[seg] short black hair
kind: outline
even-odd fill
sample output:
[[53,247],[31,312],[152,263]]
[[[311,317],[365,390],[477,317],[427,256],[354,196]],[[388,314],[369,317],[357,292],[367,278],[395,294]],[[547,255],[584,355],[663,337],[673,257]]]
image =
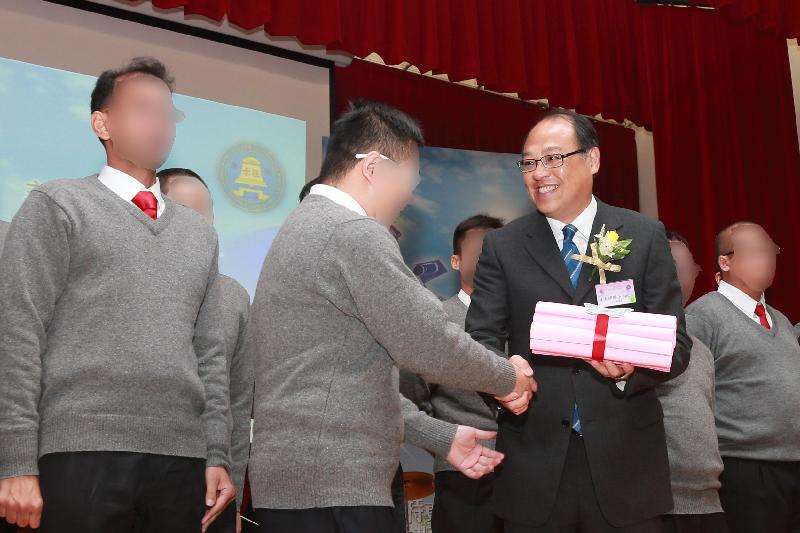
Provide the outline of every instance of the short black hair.
[[461,251],[461,245],[468,231],[475,229],[485,229],[489,230],[502,228],[504,223],[502,219],[483,214],[478,214],[470,217],[459,223],[454,232],[453,237],[453,254],[458,255]]
[[299,194],[299,201],[302,202],[305,197],[310,193],[311,188],[315,185],[320,184],[324,184],[324,180],[320,175],[312,180],[306,183],[302,188]]
[[339,180],[359,162],[355,157],[357,153],[367,153],[374,150],[391,159],[396,161],[406,154],[411,144],[420,147],[424,144],[424,138],[420,127],[415,119],[396,108],[384,103],[364,100],[358,100],[351,103],[349,110],[342,114],[333,125],[320,175],[326,180],[335,182]]
[[161,170],[156,175],[159,180],[162,193],[167,194],[171,181],[175,178],[181,176],[188,176],[197,179],[204,185],[206,189],[209,189],[207,184],[199,174],[188,168],[183,168],[175,167]]
[[680,234],[676,232],[671,230],[667,230],[666,233],[667,240],[671,242],[680,242],[689,247],[688,241]]
[[591,120],[585,116],[564,108],[556,107],[548,109],[540,119],[536,123],[534,127],[543,121],[554,118],[561,118],[570,122],[573,126],[579,150],[588,151],[593,148],[600,146],[599,136]]
[[156,77],[164,82],[169,88],[171,92],[174,91],[174,79],[169,73],[165,65],[156,59],[149,57],[137,57],[132,59],[126,64],[118,68],[104,71],[98,78],[91,94],[90,107],[91,112],[100,111],[104,108],[114,89],[116,82],[119,78],[133,74],[144,74]]

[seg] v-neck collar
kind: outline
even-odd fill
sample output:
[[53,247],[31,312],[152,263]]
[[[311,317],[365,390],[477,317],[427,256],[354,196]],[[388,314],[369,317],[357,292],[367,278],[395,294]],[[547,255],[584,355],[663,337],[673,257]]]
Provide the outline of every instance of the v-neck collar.
[[[715,290],[713,293],[717,298],[725,302],[725,305],[729,306],[739,318],[741,320],[746,321],[749,325],[749,327],[755,328],[762,333],[774,338],[777,334],[778,322],[773,313],[772,315],[773,321],[772,328],[768,329],[759,323],[756,322],[745,314],[742,310],[722,294]],[[769,312],[769,308],[765,305],[765,309]]]
[[169,224],[175,210],[175,206],[166,196],[164,199],[166,205],[163,213],[155,221],[151,218],[140,209],[134,205],[124,200],[99,181],[97,174],[88,178],[89,180],[110,202],[131,215],[148,228],[152,234],[157,235],[161,233]]

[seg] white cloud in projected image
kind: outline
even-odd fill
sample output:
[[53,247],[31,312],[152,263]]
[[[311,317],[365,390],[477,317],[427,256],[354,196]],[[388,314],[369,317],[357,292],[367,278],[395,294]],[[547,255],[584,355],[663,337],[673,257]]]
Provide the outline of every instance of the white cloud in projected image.
[[459,222],[475,214],[482,213],[502,218],[508,222],[531,211],[533,208],[525,190],[520,173],[516,166],[519,155],[425,147],[421,152],[421,165],[422,181],[415,194],[415,198],[403,213],[395,225],[402,234],[399,241],[406,262],[413,269],[416,264],[439,260],[446,267],[447,273],[431,280],[426,285],[441,297],[448,297],[458,291],[458,276],[450,267],[450,256],[452,252],[452,233]]

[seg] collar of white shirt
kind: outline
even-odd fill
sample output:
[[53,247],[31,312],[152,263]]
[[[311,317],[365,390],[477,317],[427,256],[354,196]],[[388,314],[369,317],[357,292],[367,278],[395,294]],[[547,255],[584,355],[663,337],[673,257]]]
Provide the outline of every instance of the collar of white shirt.
[[757,304],[761,303],[765,309],[768,322],[772,327],[772,320],[768,311],[766,311],[766,304],[764,295],[757,301],[736,287],[722,280],[718,287],[718,292],[730,301],[746,315],[755,321],[761,323],[755,312]]
[[367,214],[363,207],[349,194],[335,187],[324,184],[317,184],[312,186],[309,192],[310,195],[320,195],[325,197],[337,204],[342,206],[363,216],[367,216]]
[[471,295],[467,294],[462,288],[457,295],[459,300],[467,307],[469,307],[471,303]]
[[112,167],[105,165],[98,176],[99,181],[122,199],[132,204],[132,199],[141,191],[146,190],[153,193],[157,201],[157,217],[160,217],[165,208],[165,203],[161,191],[158,178],[152,187],[147,188],[134,177]]
[[[591,235],[592,228],[598,209],[598,205],[595,197],[593,195],[589,204],[579,216],[570,223],[578,229],[573,240],[581,254],[586,252]],[[557,243],[559,250],[563,247],[564,236],[563,229],[567,224],[552,218],[546,217]]]

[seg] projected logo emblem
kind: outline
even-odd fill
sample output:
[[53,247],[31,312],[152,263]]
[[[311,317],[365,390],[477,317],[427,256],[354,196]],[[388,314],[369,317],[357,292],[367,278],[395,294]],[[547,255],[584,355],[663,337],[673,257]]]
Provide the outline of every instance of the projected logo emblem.
[[252,212],[262,212],[274,207],[281,200],[284,190],[285,178],[283,169],[274,154],[267,148],[254,143],[244,143],[235,145],[226,151],[220,160],[218,168],[218,177],[228,198],[237,206],[244,210]]

